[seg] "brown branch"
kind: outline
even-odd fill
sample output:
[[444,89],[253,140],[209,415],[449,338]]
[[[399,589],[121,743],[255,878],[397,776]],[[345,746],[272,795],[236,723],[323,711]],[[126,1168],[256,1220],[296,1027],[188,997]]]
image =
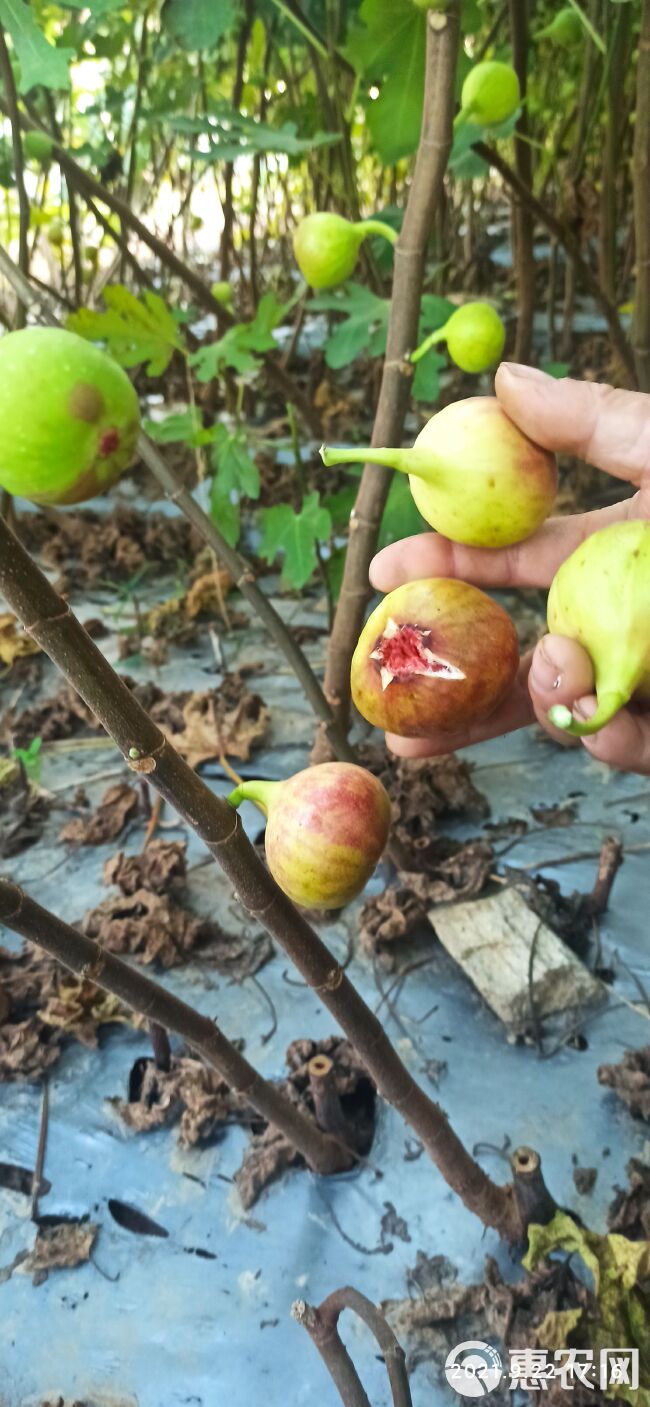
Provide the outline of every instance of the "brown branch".
[[599,857],[597,875],[591,893],[585,897],[586,904],[593,917],[601,917],[607,910],[610,896],[614,881],[620,867],[623,862],[623,844],[618,838],[610,836],[603,841]]
[[9,880],[0,879],[0,922],[42,948],[71,971],[117,997],[134,1011],[179,1036],[219,1073],[229,1087],[244,1096],[262,1118],[282,1131],[311,1167],[323,1174],[330,1174],[341,1167],[341,1150],[338,1142],[325,1134],[273,1085],[262,1078],[210,1018],[203,1016],[156,982],[40,906]]
[[[257,585],[252,567],[239,552],[231,548],[212,521],[170,468],[156,447],[144,434],[138,440],[138,449],[142,459],[153,474],[169,501],[175,503],[200,534],[229,573],[235,586],[253,608],[292,669],[316,717],[321,721],[334,755],[341,761],[356,762],[356,757],[326,700],[320,684],[306,657],[270,601]],[[31,285],[0,245],[0,272],[4,273],[22,303],[35,319],[56,327],[60,324],[47,298],[36,298]]]
[[650,391],[650,0],[643,0],[642,6],[637,77],[636,118],[634,133],[633,174],[636,271],[634,309],[634,352],[639,388],[645,392]]
[[342,1108],[337,1087],[335,1068],[332,1060],[324,1054],[317,1054],[310,1059],[308,1066],[309,1082],[318,1126],[326,1132],[335,1135],[345,1143],[350,1143],[350,1132]]
[[[235,162],[229,161],[224,164],[223,228],[220,251],[220,275],[222,280],[227,281],[230,275],[234,221],[233,184]],[[231,106],[234,111],[238,111],[241,103],[244,84],[244,67],[254,19],[254,0],[244,0],[244,13],[238,36]]]
[[357,1314],[371,1331],[380,1349],[389,1376],[393,1407],[413,1407],[406,1368],[404,1352],[381,1311],[365,1296],[349,1285],[333,1292],[317,1308],[297,1300],[292,1307],[292,1317],[306,1329],[330,1372],[345,1407],[364,1407],[368,1400],[348,1353],[338,1333],[338,1321],[343,1311],[347,1309]]
[[[304,916],[297,911],[262,864],[242,828],[238,813],[201,781],[151,719],[4,522],[0,520],[0,592],[30,634],[71,683],[117,745],[130,768],[147,779],[202,840],[230,880],[242,905],[276,940],[349,1039],[384,1098],[402,1114],[446,1180],[468,1208],[507,1239],[517,1239],[519,1224],[511,1188],[495,1185],[465,1149],[441,1109],[413,1079],[377,1019]],[[162,1013],[161,1025],[174,1029]]]
[[556,1203],[545,1184],[539,1154],[529,1147],[520,1147],[514,1151],[510,1160],[515,1196],[520,1213],[522,1228],[524,1232],[530,1224],[545,1225],[551,1220],[558,1209]]
[[582,282],[584,289],[592,296],[607,320],[611,341],[625,369],[636,386],[636,376],[632,349],[622,326],[616,306],[608,297],[595,273],[582,255],[578,238],[522,183],[518,175],[500,153],[483,141],[477,141],[472,148],[485,162],[499,173],[508,187],[523,201],[527,204],[531,212],[550,233],[555,236],[572,259],[578,276]]
[[[374,447],[400,445],[410,390],[412,369],[406,358],[416,344],[427,245],[441,191],[451,143],[455,72],[459,33],[459,0],[453,0],[445,13],[428,12],[424,107],[421,137],[401,233],[395,248],[395,266],[386,353],[371,443]],[[350,705],[350,661],[362,627],[369,592],[368,569],[376,547],[381,520],[391,481],[391,471],[368,463],[364,469],[351,519],[342,585],[329,644],[325,680],[325,694],[343,726],[347,728]]]
[[[66,150],[53,138],[53,154],[65,178],[85,197],[101,201],[117,215],[124,226],[133,232],[171,274],[175,275],[192,293],[200,306],[220,319],[226,327],[235,326],[236,320],[213,296],[209,287],[198,273],[187,264],[162,240],[145,225],[122,198],[104,186],[74,160]],[[285,403],[289,401],[296,407],[312,434],[319,436],[323,433],[320,417],[308,397],[282,368],[275,352],[266,352],[259,355],[270,382],[279,393]],[[46,131],[48,136],[53,136],[43,125],[34,122],[20,112],[19,117],[22,129],[29,131]],[[0,101],[0,109],[8,116],[7,104]]]
[[[5,93],[6,111],[10,121],[14,167],[19,207],[19,269],[28,276],[30,255],[29,244],[30,204],[24,181],[24,162],[19,111],[16,88],[11,61],[5,38],[4,29],[0,24],[0,76]],[[19,301],[16,327],[24,327],[25,319],[24,311]]]
[[[529,205],[518,195],[513,198],[512,217],[512,235],[517,298],[517,323],[514,356],[516,361],[528,363],[531,350],[535,301],[535,267],[533,249],[534,223]],[[510,23],[512,39],[513,65],[518,75],[522,98],[522,106],[514,132],[514,165],[521,184],[529,190],[533,187],[532,149],[529,139],[530,127],[526,103],[529,46],[529,0],[509,0]]]

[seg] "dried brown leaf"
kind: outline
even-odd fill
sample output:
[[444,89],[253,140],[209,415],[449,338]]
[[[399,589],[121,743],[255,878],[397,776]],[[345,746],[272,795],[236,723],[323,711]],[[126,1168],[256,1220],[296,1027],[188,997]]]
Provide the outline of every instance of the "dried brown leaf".
[[0,1029],[0,1081],[36,1082],[59,1058],[59,1036],[51,1032],[38,1017],[31,1017],[23,1021],[4,1024]]
[[88,818],[76,818],[67,823],[61,832],[60,838],[63,842],[78,845],[101,845],[118,837],[124,829],[128,821],[133,820],[139,810],[140,800],[137,791],[126,783],[117,783],[108,789],[94,813]]
[[214,615],[223,615],[224,599],[233,586],[232,580],[228,572],[222,569],[218,569],[202,575],[195,580],[185,599],[184,608],[187,616],[191,621],[204,612]]
[[182,726],[177,729],[164,729],[188,764],[193,767],[222,755],[247,760],[254,746],[264,737],[271,715],[260,697],[243,689],[232,703],[223,687],[219,690],[191,694],[181,706]]
[[603,1064],[598,1069],[598,1079],[601,1084],[611,1088],[628,1107],[634,1117],[650,1122],[650,1045],[640,1049],[624,1052],[622,1060],[614,1065]]
[[85,1263],[89,1260],[99,1229],[98,1225],[85,1218],[55,1221],[43,1218],[37,1232],[33,1250],[21,1266],[21,1272],[38,1275],[56,1269],[69,1269]]
[[0,618],[0,663],[6,666],[11,666],[16,659],[39,653],[40,647],[23,628],[12,613],[1,613]]
[[127,855],[120,851],[104,864],[104,882],[108,885],[117,885],[125,895],[132,895],[139,889],[143,888],[155,894],[168,893],[178,893],[184,889],[186,880],[186,842],[157,839],[151,841],[145,850],[139,854]]
[[30,783],[23,767],[16,763],[9,763],[0,785],[0,858],[5,859],[17,854],[40,839],[50,807],[50,802],[46,794]]
[[189,913],[174,904],[167,895],[155,895],[141,888],[129,896],[110,897],[86,915],[83,921],[83,931],[113,952],[130,954],[143,964],[158,962],[166,969],[181,964],[196,946],[217,939],[221,932],[218,925]]

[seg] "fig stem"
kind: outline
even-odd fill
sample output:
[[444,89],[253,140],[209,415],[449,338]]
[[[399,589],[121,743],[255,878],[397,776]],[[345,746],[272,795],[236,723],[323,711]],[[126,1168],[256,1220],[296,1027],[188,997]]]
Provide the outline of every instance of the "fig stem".
[[437,467],[435,454],[431,449],[421,450],[416,448],[398,449],[367,447],[332,448],[323,445],[319,451],[323,464],[328,467],[344,463],[366,463],[383,466],[430,481],[434,480]]
[[281,782],[258,780],[251,780],[243,783],[234,789],[227,798],[229,804],[236,809],[245,800],[253,802],[263,814],[267,816],[273,795],[277,788],[281,786]]
[[414,364],[421,360],[431,348],[439,342],[446,340],[447,330],[450,318],[444,325],[433,332],[426,338],[410,356],[411,363]]
[[389,225],[381,221],[374,219],[369,219],[354,223],[354,229],[362,233],[363,238],[369,235],[374,234],[385,237],[392,245],[396,244],[398,237],[398,232]]
[[456,115],[453,121],[454,130],[463,125],[471,119],[471,115],[475,110],[477,103],[473,102],[464,107],[462,107]]
[[611,720],[622,707],[626,705],[631,696],[631,692],[609,691],[598,696],[598,706],[592,718],[584,722],[580,722],[573,718],[571,711],[564,705],[559,704],[551,707],[548,712],[549,721],[568,735],[576,737],[588,736],[597,732]]

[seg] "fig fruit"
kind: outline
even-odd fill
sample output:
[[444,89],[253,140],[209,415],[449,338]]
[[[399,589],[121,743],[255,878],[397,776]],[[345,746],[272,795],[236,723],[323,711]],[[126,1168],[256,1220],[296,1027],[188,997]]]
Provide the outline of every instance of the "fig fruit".
[[411,449],[333,449],[323,446],[320,452],[324,465],[367,462],[386,466],[408,474],[413,499],[424,519],[445,537],[467,545],[500,548],[525,539],[541,525],[552,508],[557,486],[556,460],[552,454],[534,443],[510,420],[494,397],[473,397],[449,405],[429,419]]
[[579,13],[571,7],[565,7],[558,11],[551,21],[534,36],[535,40],[547,39],[561,47],[570,48],[581,42],[585,34],[585,30]]
[[463,84],[461,94],[461,108],[455,119],[455,126],[468,122],[481,126],[497,125],[513,115],[520,104],[521,96],[519,81],[515,69],[507,63],[492,60],[478,63],[470,70]]
[[49,244],[54,248],[60,249],[64,246],[66,232],[64,223],[61,219],[55,218],[49,224],[46,230],[46,234]]
[[236,808],[244,799],[254,802],[267,817],[265,844],[268,867],[279,886],[293,902],[305,908],[324,909],[339,908],[361,893],[372,873],[387,842],[391,818],[390,799],[381,782],[365,769],[347,763],[325,763],[308,768],[281,782],[247,781],[238,786],[227,799]]
[[631,699],[650,705],[650,522],[638,520],[614,524],[589,536],[558,569],[551,586],[548,601],[548,627],[550,631],[576,640],[588,651],[594,667],[597,710],[587,722],[577,722],[563,704],[549,709],[549,721],[574,737],[596,733]]
[[449,354],[454,363],[467,373],[479,373],[485,371],[500,360],[505,342],[505,326],[495,309],[488,303],[476,300],[457,308],[445,324],[430,334],[411,356],[411,363],[417,363],[431,347],[442,341],[446,342]]
[[89,499],[108,488],[131,463],[139,430],[138,399],[126,373],[109,356],[79,336],[60,328],[30,328],[0,337],[0,423],[3,429],[0,441],[0,488],[41,504],[73,504]]
[[351,661],[351,690],[355,705],[365,719],[380,729],[405,737],[423,738],[433,730],[455,732],[489,717],[507,694],[515,677],[520,659],[515,628],[507,613],[481,590],[457,579],[431,578],[407,583],[388,594],[367,620]]
[[233,291],[229,281],[219,281],[211,285],[211,292],[216,301],[229,310],[233,304]]
[[23,150],[26,158],[45,165],[51,161],[54,147],[53,141],[47,133],[39,131],[29,131],[23,135]]
[[297,263],[302,274],[309,286],[317,290],[333,287],[346,281],[354,271],[361,243],[370,234],[379,234],[395,244],[398,234],[388,225],[373,219],[353,223],[341,216],[331,212],[317,212],[307,216],[299,222],[293,237],[293,247]]

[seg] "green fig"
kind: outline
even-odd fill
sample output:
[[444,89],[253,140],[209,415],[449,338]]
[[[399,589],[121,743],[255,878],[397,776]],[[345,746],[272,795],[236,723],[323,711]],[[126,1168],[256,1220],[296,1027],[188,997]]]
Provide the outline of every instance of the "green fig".
[[23,137],[23,150],[27,158],[44,165],[51,162],[54,148],[53,140],[47,133],[35,130],[25,133]]
[[379,860],[387,842],[391,818],[391,808],[388,794],[380,781],[363,768],[347,763],[326,763],[310,767],[281,782],[247,781],[238,786],[227,799],[236,808],[244,799],[254,802],[267,818],[265,849],[269,870],[284,893],[301,907],[317,909],[338,909],[361,893]]
[[0,443],[0,488],[42,504],[74,504],[93,497],[110,486],[128,466],[133,458],[139,429],[139,410],[137,396],[126,373],[105,353],[82,338],[61,328],[29,328],[0,337],[0,424],[4,427]]
[[214,299],[224,307],[228,309],[232,308],[233,302],[233,292],[231,284],[227,281],[219,281],[211,285],[211,292]]
[[481,126],[497,125],[509,118],[516,112],[521,100],[520,84],[515,69],[509,64],[497,61],[485,61],[477,64],[471,69],[464,81],[461,93],[461,108],[455,119],[455,126],[468,122]]
[[597,710],[587,722],[577,722],[565,705],[556,705],[549,710],[549,719],[557,727],[573,736],[585,736],[597,732],[631,699],[650,705],[650,522],[638,520],[614,524],[589,536],[560,567],[551,585],[547,611],[549,631],[577,640],[590,655],[594,667]]
[[508,614],[484,592],[458,579],[434,578],[408,582],[387,595],[367,620],[354,653],[351,668],[351,690],[354,703],[364,718],[375,726],[399,736],[422,738],[437,730],[456,732],[488,718],[510,690],[518,669],[519,652],[516,632]]
[[328,212],[317,212],[303,218],[296,228],[293,238],[294,253],[300,270],[308,285],[316,290],[333,287],[346,281],[354,271],[361,243],[369,235],[380,234],[394,244],[397,239],[397,232],[390,226],[378,220],[366,220],[354,223],[337,214]]
[[60,249],[63,247],[65,239],[66,229],[64,222],[60,218],[56,218],[51,221],[46,230],[46,234],[48,241],[53,248]]
[[454,363],[467,373],[480,373],[487,370],[500,360],[505,343],[505,326],[495,309],[488,303],[478,301],[468,303],[455,310],[444,326],[432,332],[411,356],[411,362],[417,363],[431,347],[442,341],[446,342],[449,354]]
[[450,404],[428,421],[411,449],[332,449],[322,446],[321,457],[326,466],[351,462],[383,465],[408,474],[413,499],[426,522],[449,539],[466,545],[496,548],[507,546],[527,538],[544,522],[551,509],[558,484],[554,455],[534,443],[510,420],[494,397],[474,397]]
[[547,39],[561,47],[570,48],[581,42],[585,34],[585,30],[580,16],[576,10],[571,7],[565,7],[558,11],[551,21],[534,36],[535,40]]

